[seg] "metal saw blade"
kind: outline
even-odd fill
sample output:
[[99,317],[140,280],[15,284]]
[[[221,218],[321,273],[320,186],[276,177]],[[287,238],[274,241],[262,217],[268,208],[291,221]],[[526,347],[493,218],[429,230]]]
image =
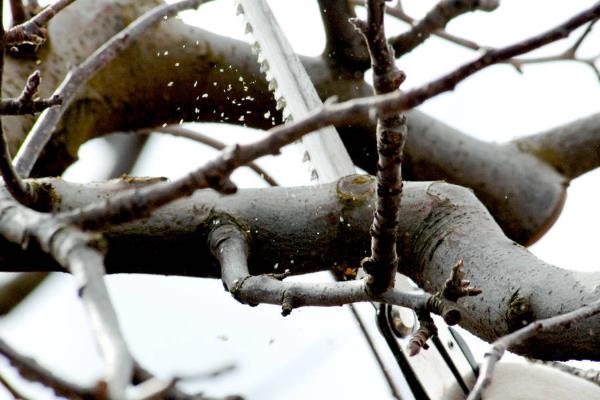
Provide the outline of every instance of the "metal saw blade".
[[[284,119],[288,121],[301,118],[323,105],[304,67],[289,43],[286,37],[265,0],[236,0],[237,12],[242,15],[245,20],[245,32],[251,34],[252,40],[252,48],[257,54],[261,70],[265,75],[270,89],[274,94],[278,109],[282,110]],[[355,173],[355,167],[335,128],[327,127],[305,136],[302,141],[307,153],[304,157],[305,161],[310,161],[313,168],[311,172],[311,179],[316,179],[322,183],[334,181],[342,177]]]

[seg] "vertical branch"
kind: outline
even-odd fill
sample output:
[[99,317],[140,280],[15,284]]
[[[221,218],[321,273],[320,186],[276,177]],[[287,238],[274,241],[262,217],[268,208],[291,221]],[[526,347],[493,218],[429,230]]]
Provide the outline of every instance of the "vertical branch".
[[355,18],[354,6],[350,0],[318,0],[320,13],[322,18],[326,36],[326,43],[325,54],[330,61],[343,68],[362,72],[369,68],[369,58],[368,51],[363,40],[350,23],[350,19]]
[[22,0],[10,0],[12,26],[17,25],[23,22],[27,19],[25,8]]
[[[31,196],[31,192],[26,184],[19,177],[14,169],[2,125],[1,115],[0,117],[0,172],[3,178],[9,192],[19,203],[26,205],[30,204]],[[4,42],[5,33],[2,21],[3,17],[3,8],[1,3],[0,5],[0,38],[2,38],[2,43],[0,43],[0,97],[2,92],[2,79],[4,64],[5,47]],[[30,76],[27,86],[30,86],[31,77]],[[38,85],[39,83],[39,74],[38,76]]]
[[[363,261],[362,266],[369,275],[367,287],[374,293],[382,293],[393,285],[398,266],[398,258],[396,248],[397,229],[402,188],[401,166],[403,149],[407,134],[406,117],[402,114],[395,114],[387,117],[379,118],[377,124],[378,155],[376,208],[371,230],[371,256]],[[395,66],[394,51],[387,43],[384,28],[384,0],[368,0],[368,21],[353,20],[354,24],[365,37],[371,57],[375,94],[382,94],[396,91],[405,78],[404,73]]]

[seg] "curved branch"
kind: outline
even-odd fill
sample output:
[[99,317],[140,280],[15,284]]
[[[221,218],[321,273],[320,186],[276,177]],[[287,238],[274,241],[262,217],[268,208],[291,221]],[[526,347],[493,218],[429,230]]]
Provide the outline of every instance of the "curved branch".
[[[228,213],[252,234],[249,268],[252,274],[278,273],[287,269],[296,274],[325,270],[335,266],[356,266],[369,252],[369,233],[375,189],[373,178],[353,175],[333,184],[314,187],[250,189],[223,197],[213,191],[198,191],[193,196],[160,208],[147,220],[104,229],[108,244],[106,267],[108,273],[142,273],[210,277],[220,277],[220,270],[207,247],[198,243],[211,231],[214,218]],[[455,260],[463,260],[467,279],[477,284],[484,294],[457,301],[466,310],[461,325],[490,342],[520,327],[523,321],[546,318],[574,309],[595,300],[599,293],[600,272],[587,273],[563,270],[545,263],[514,242],[506,238],[490,214],[469,190],[443,183],[416,183],[406,182],[400,213],[400,230],[406,233],[399,238],[401,269],[430,293],[444,289]],[[597,342],[587,332],[600,330],[600,317],[585,320],[579,327],[559,332],[548,332],[510,350],[543,359],[600,358]],[[123,189],[143,185],[145,181],[123,180],[82,185],[51,179],[56,195],[55,212],[60,212],[112,197]],[[0,255],[0,270],[45,270],[59,267],[32,251],[25,253],[19,248],[2,244]]]
[[421,44],[434,33],[445,28],[446,24],[462,14],[478,10],[489,11],[495,10],[499,5],[498,0],[444,0],[439,2],[426,14],[424,18],[416,23],[409,31],[392,38],[389,40],[396,53],[396,57],[400,57],[409,52]]
[[520,150],[534,155],[553,167],[560,173],[569,179],[573,179],[600,166],[600,114],[595,114],[547,131],[517,139],[513,141]]
[[[36,174],[57,175],[76,157],[78,147],[88,139],[111,132],[153,127],[181,121],[237,121],[242,115],[249,126],[268,129],[278,121],[279,116],[250,49],[247,44],[184,25],[181,21],[171,19],[150,30],[137,42],[86,85],[63,117],[63,122],[39,163]],[[521,243],[531,243],[544,234],[559,214],[565,197],[565,178],[536,157],[522,152],[512,145],[501,146],[474,139],[416,110],[408,113],[409,132],[405,152],[404,174],[408,180],[444,180],[472,188],[491,211],[509,237]],[[66,71],[59,55],[66,54],[77,60],[84,58],[123,27],[123,21],[131,20],[153,4],[155,0],[122,0],[123,7],[101,1],[79,0],[54,18],[49,27],[52,45],[40,66],[30,65],[30,69],[40,68],[45,79],[41,85],[50,93]],[[340,74],[323,60],[303,57],[303,61],[323,99],[336,94],[345,99],[371,95],[372,90],[362,79]],[[340,128],[342,137],[356,164],[372,173],[376,172],[375,125],[371,120]],[[6,73],[13,78],[6,80],[6,89],[14,96],[18,95],[26,78],[23,65],[7,59]],[[6,117],[8,142],[14,150],[24,133],[31,125],[31,119]],[[75,46],[68,33],[72,30],[82,31],[83,47]],[[251,104],[252,114],[246,114],[238,104]],[[84,27],[74,21],[85,21]],[[95,35],[88,34],[88,29],[94,31]],[[495,184],[489,186],[491,176]]]

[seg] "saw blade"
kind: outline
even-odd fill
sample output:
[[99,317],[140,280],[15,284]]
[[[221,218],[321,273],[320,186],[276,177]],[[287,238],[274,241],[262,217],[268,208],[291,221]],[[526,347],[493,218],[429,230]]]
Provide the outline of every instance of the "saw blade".
[[[265,0],[236,0],[237,13],[242,15],[245,21],[245,31],[252,36],[252,48],[256,52],[261,71],[265,74],[269,87],[274,94],[278,110],[282,111],[285,121],[302,118],[323,105],[303,65],[287,40],[286,37]],[[304,161],[310,161],[313,168],[311,172],[311,179],[324,183],[334,181],[344,176],[356,173],[353,163],[335,128],[327,127],[305,136],[302,141],[306,151]]]

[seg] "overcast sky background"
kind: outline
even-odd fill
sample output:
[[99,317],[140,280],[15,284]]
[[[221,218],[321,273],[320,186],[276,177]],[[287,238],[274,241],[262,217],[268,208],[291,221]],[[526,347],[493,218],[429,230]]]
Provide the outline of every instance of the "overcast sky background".
[[[235,371],[215,380],[194,385],[212,395],[239,393],[250,399],[390,398],[388,391],[348,312],[339,308],[295,310],[289,318],[281,318],[279,307],[263,306],[252,308],[238,304],[225,293],[219,281],[173,277],[111,276],[106,279],[123,328],[135,356],[145,365],[165,376],[200,372],[231,363],[237,365]],[[484,140],[501,142],[543,130],[600,111],[600,83],[589,67],[573,63],[561,63],[525,66],[523,76],[508,66],[494,66],[461,83],[454,92],[439,96],[423,105],[420,109],[465,132]],[[19,309],[0,322],[0,335],[23,352],[34,357],[60,375],[91,382],[102,373],[102,366],[73,282],[68,275],[59,275],[39,290]],[[565,208],[557,223],[543,239],[530,249],[540,258],[565,268],[591,270],[600,268],[597,251],[600,172],[595,171],[572,182]],[[491,46],[505,45],[551,27],[596,1],[505,0],[496,12],[464,15],[449,24],[449,31]],[[214,153],[202,146],[183,139],[155,137],[151,141],[134,173],[144,175],[179,176],[203,163]],[[424,83],[475,57],[474,53],[433,37],[424,45],[403,58],[399,65],[407,74],[405,89]],[[315,1],[272,0],[271,4],[292,45],[300,54],[319,55],[323,46],[323,32]],[[244,39],[241,20],[235,16],[232,0],[215,0],[194,13],[186,13],[185,20],[221,34]],[[292,147],[285,150],[282,156],[265,158],[260,163],[281,182],[289,186],[308,183],[307,167],[300,162],[301,149]],[[73,180],[88,180],[92,170],[110,154],[110,149],[101,142],[81,149],[82,163],[70,173]],[[248,142],[263,134],[257,131],[251,134],[229,126],[206,124],[196,128],[226,142]],[[416,17],[422,16],[435,1],[413,0],[405,2],[406,12]],[[233,175],[239,186],[265,186],[256,176],[246,170]],[[597,31],[585,43],[580,52],[590,55],[599,50],[600,36]],[[52,398],[50,393],[33,385],[22,388],[38,398]],[[405,26],[389,18],[387,29],[390,34],[399,33]],[[537,52],[550,55],[568,45],[565,41]],[[0,360],[0,371],[8,376],[15,376],[4,360]],[[474,350],[486,349],[484,345],[473,342]],[[329,279],[321,275],[307,279]]]

